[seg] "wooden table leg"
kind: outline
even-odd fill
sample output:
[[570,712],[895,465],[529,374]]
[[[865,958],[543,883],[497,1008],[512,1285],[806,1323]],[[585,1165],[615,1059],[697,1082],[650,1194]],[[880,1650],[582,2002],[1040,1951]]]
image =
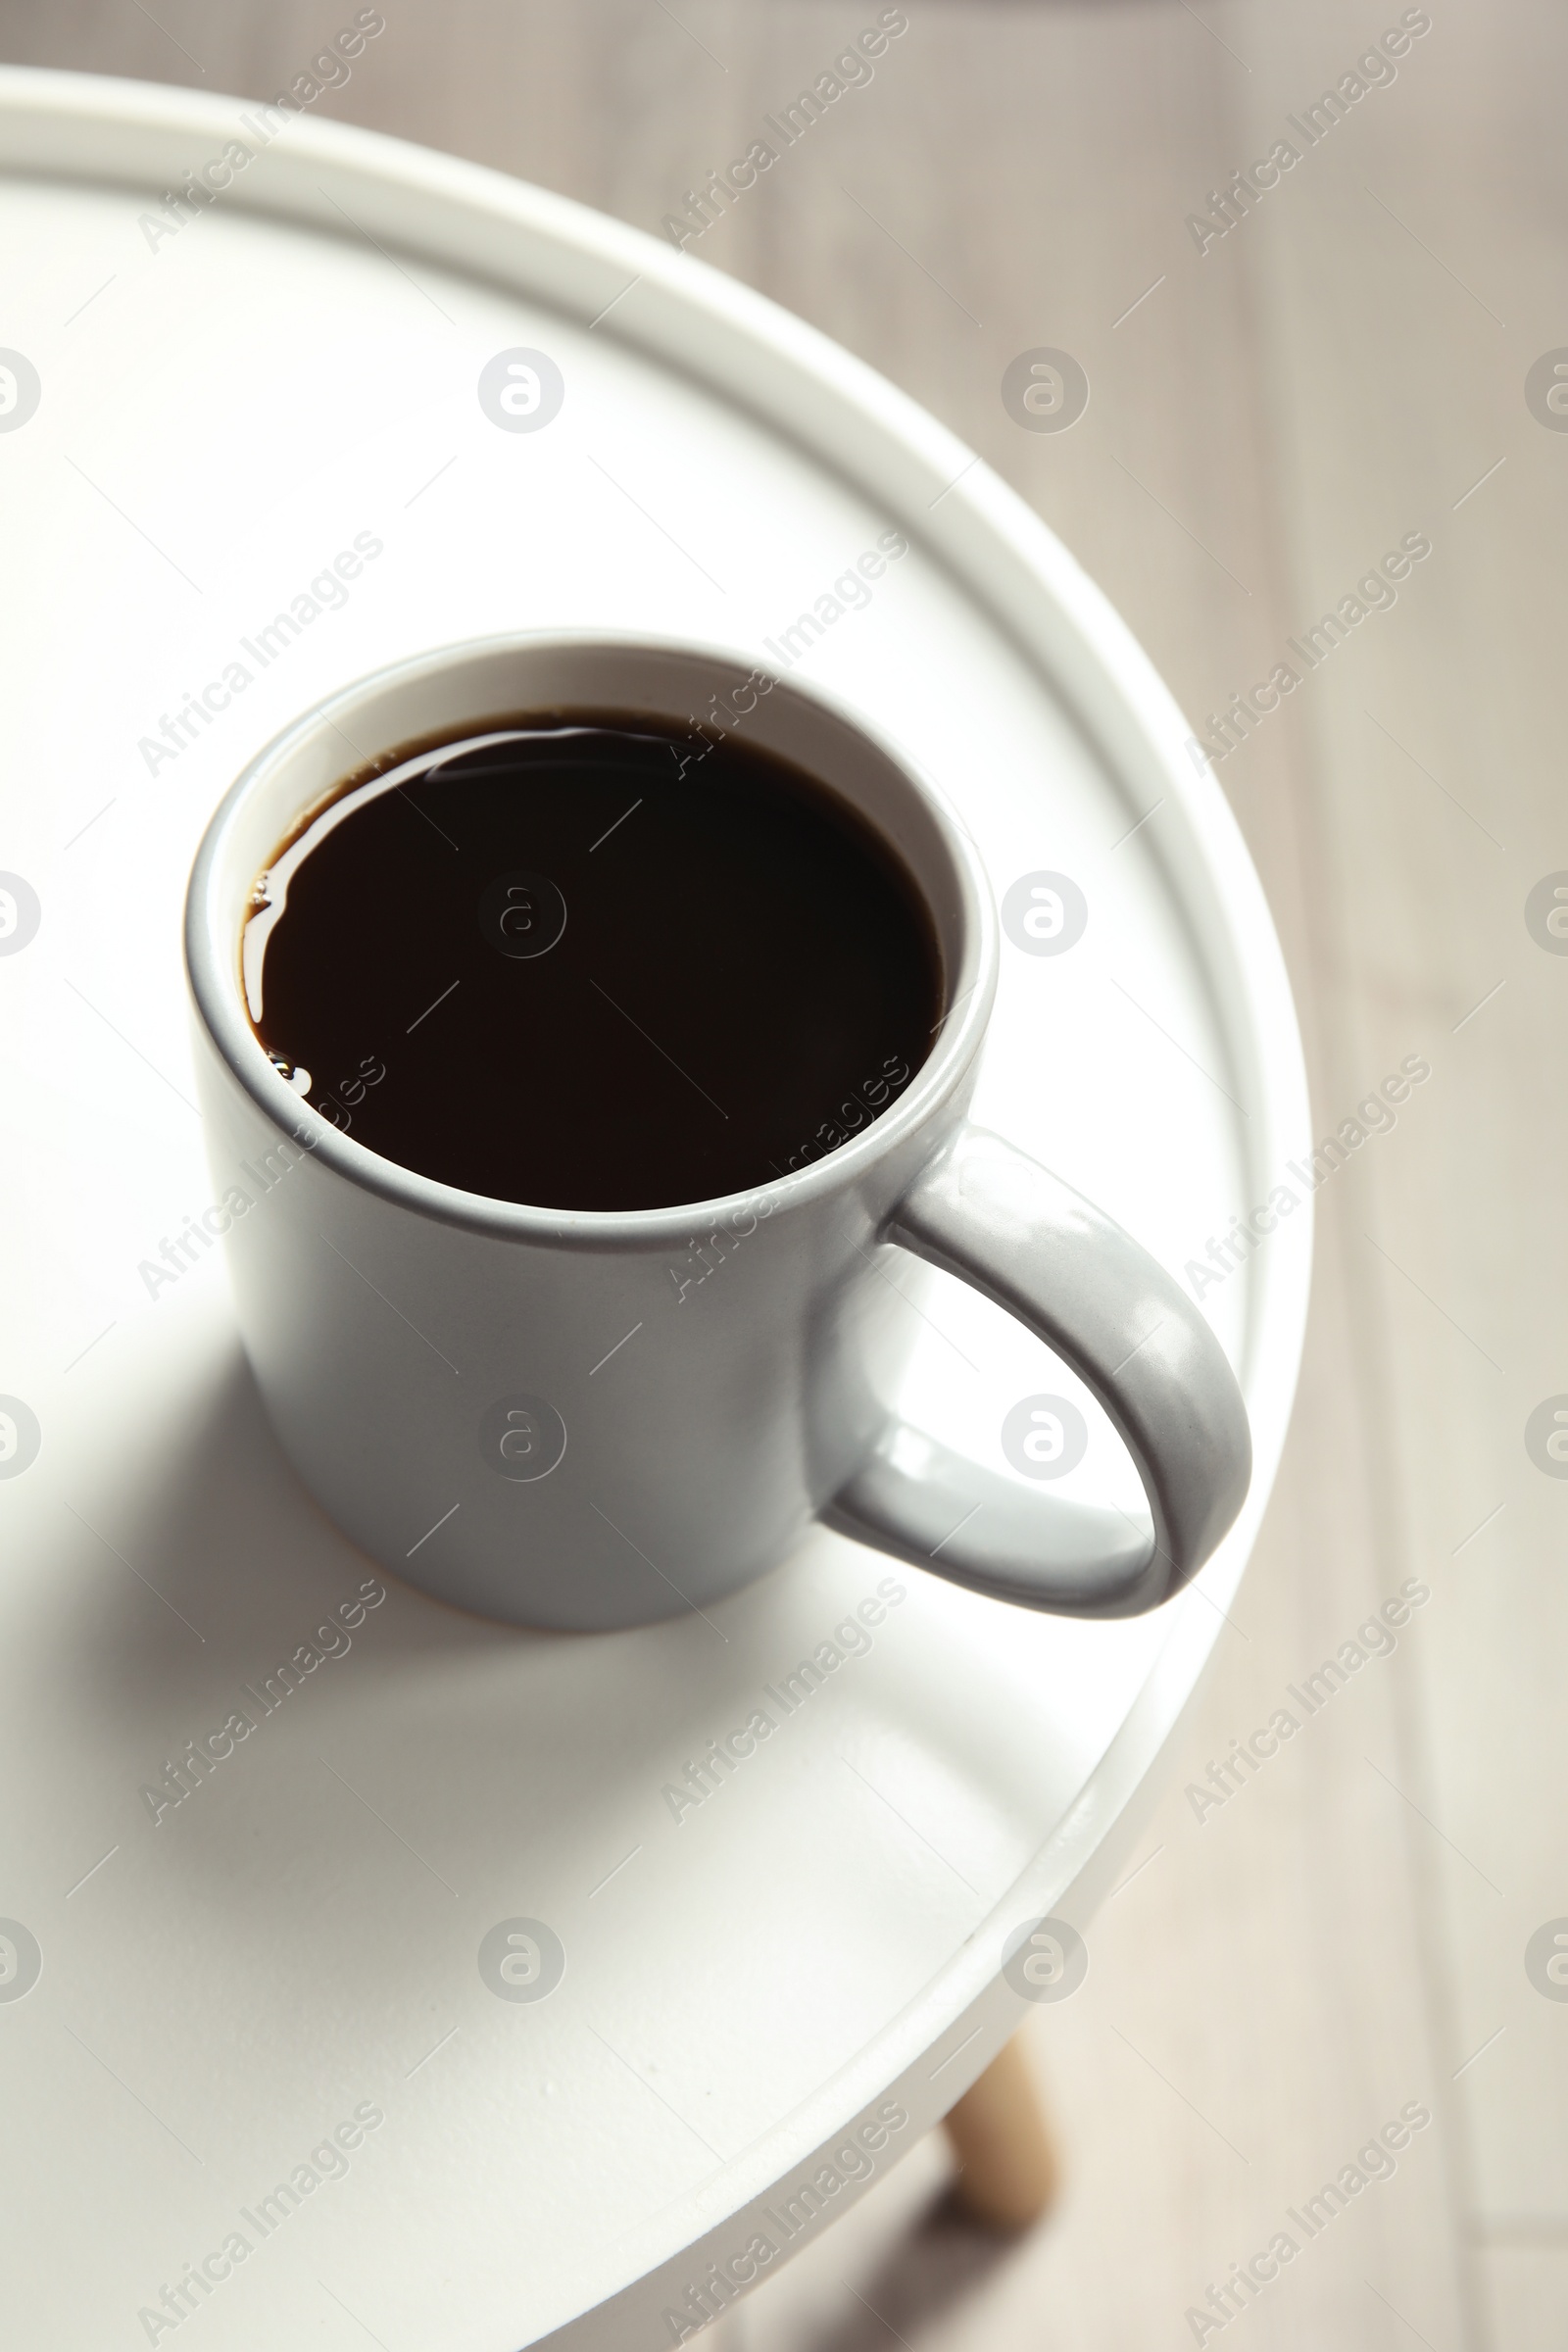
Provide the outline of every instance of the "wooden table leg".
[[956,2199],[971,2218],[996,2230],[1018,2230],[1039,2221],[1054,2202],[1059,2179],[1058,2165],[1040,2098],[1019,2034],[1007,2043],[945,2119],[944,2127],[958,2169]]

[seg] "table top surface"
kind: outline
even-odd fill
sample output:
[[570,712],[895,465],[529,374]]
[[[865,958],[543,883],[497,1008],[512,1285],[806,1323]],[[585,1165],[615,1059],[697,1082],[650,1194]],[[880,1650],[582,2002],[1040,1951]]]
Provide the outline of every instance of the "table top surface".
[[[211,1198],[190,1076],[178,918],[189,861],[210,809],[251,753],[325,691],[408,651],[501,629],[588,625],[692,632],[760,657],[805,610],[824,619],[803,667],[887,725],[962,809],[1002,898],[1025,874],[1071,875],[1090,916],[1070,954],[1005,957],[975,1112],[1097,1200],[1180,1272],[1307,1137],[1299,1047],[1268,914],[1215,786],[1182,755],[1184,725],[1124,631],[1049,534],[945,431],[810,331],[671,250],[498,175],[307,119],[264,140],[237,101],[16,73],[0,75],[0,220],[14,268],[6,337],[37,372],[37,409],[0,439],[9,684],[0,867],[26,880],[20,950],[0,955],[7,1265],[0,1390],[26,1407],[0,1491],[9,1838],[0,1870],[0,2095],[27,2163],[11,2187],[8,2233],[50,2258],[11,2267],[20,2336],[45,2342],[68,2291],[81,2341],[163,2340],[146,2317],[212,2302],[239,2352],[308,2322],[322,2344],[657,2343],[681,2258],[733,2244],[854,2119],[893,2103],[874,2170],[953,2102],[1018,2014],[1002,1954],[1018,1923],[1086,1902],[1089,1871],[1199,1675],[1266,1500],[1296,1378],[1310,1250],[1306,1212],[1202,1299],[1245,1382],[1259,1466],[1244,1519],[1191,1592],[1146,1621],[1082,1626],[1005,1609],[819,1531],[775,1574],[704,1616],[610,1637],[543,1637],[478,1623],[376,1575],[293,1482],[250,1384],[217,1250],[170,1283],[143,1271]],[[1007,1406],[1046,1386],[1081,1400],[1091,1445],[1063,1493],[1133,1502],[1137,1483],[1106,1422],[1065,1368],[973,1294],[911,1268],[907,1411],[998,1468]],[[699,1806],[670,1796],[689,1764],[826,1644],[832,1667],[749,1761]],[[548,354],[566,391],[547,428],[500,429],[476,394],[485,364],[517,348]],[[545,1923],[565,1960],[546,2000],[506,1998],[484,1938],[518,1919]],[[233,138],[253,152],[225,194],[174,226],[157,199]],[[237,1715],[252,1726],[172,1803],[170,1769]],[[859,597],[855,560],[892,529],[911,548]],[[300,627],[265,663],[257,640],[281,611]]]

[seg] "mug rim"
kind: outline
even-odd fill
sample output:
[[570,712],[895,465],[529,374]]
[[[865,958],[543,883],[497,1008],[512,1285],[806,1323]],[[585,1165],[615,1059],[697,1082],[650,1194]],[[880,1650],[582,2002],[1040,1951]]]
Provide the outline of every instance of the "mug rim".
[[[186,975],[198,1023],[227,1072],[282,1138],[309,1152],[346,1181],[415,1214],[495,1238],[602,1248],[634,1247],[680,1238],[696,1221],[714,1222],[738,1209],[767,1214],[808,1203],[852,1184],[864,1169],[905,1143],[951,1099],[978,1053],[995,996],[999,957],[996,912],[989,878],[972,838],[944,795],[924,777],[909,754],[848,699],[815,683],[805,685],[753,659],[749,648],[649,632],[568,628],[499,632],[451,643],[382,664],[313,704],[269,740],[246,763],[208,820],[193,863],[185,900],[183,933]],[[318,731],[384,691],[488,656],[555,648],[684,659],[760,674],[867,742],[933,820],[952,867],[959,904],[959,950],[939,1036],[904,1094],[862,1133],[798,1171],[702,1200],[624,1210],[552,1208],[476,1194],[422,1174],[357,1142],[310,1108],[272,1066],[243,1008],[240,972],[225,969],[223,909],[217,902],[227,840],[248,801]]]

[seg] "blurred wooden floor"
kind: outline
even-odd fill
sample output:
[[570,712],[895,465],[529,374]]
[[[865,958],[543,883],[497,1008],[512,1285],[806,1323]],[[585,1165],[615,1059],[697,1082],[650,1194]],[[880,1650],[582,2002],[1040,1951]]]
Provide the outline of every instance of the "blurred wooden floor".
[[[1568,443],[1526,409],[1526,369],[1568,338],[1568,154],[1559,132],[1568,20],[1542,0],[1434,0],[1431,27],[1230,233],[1200,252],[1183,222],[1401,18],[1332,0],[909,0],[910,31],[698,251],[813,320],[932,407],[1035,504],[1123,611],[1197,721],[1256,681],[1405,534],[1425,533],[1433,553],[1218,769],[1269,889],[1298,995],[1321,1137],[1410,1054],[1433,1074],[1321,1193],[1314,1318],[1294,1435],[1253,1570],[1134,1855],[1140,1871],[1089,1923],[1089,1982],[1030,2028],[1070,2171],[1056,2225],[999,2252],[948,2218],[935,2140],[718,2331],[730,2352],[1120,2352],[1193,2343],[1187,2314],[1410,2101],[1435,2121],[1224,2332],[1275,2352],[1556,2352],[1568,2339],[1568,2009],[1531,1987],[1523,1949],[1539,1924],[1568,1911],[1567,1489],[1526,1454],[1526,1416],[1567,1386],[1563,959],[1534,943],[1523,916],[1530,887],[1568,863],[1568,799],[1561,781]],[[654,228],[879,10],[785,0],[387,0],[388,27],[322,110],[495,164]],[[338,20],[307,0],[55,1],[0,0],[0,56],[266,95],[300,70]],[[1411,1577],[1432,1599],[1246,1790],[1200,1822],[1183,1792]],[[998,395],[1005,363],[1039,344],[1072,351],[1094,387],[1088,415],[1060,436],[1020,431]]]

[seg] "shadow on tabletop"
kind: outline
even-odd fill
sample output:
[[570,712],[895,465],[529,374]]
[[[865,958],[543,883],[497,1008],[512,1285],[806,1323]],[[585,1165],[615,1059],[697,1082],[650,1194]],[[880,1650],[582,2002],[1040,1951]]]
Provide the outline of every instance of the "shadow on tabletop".
[[[498,1744],[516,1765],[552,1748],[615,1694],[614,1710],[597,1727],[605,1799],[617,1780],[656,1787],[672,1752],[697,1748],[722,1723],[745,1720],[757,1687],[798,1643],[803,1590],[810,1593],[810,1625],[836,1603],[820,1590],[832,1573],[837,1541],[819,1536],[768,1576],[702,1611],[610,1634],[537,1631],[475,1617],[409,1586],[342,1535],[296,1478],[273,1434],[247,1360],[228,1327],[215,1322],[192,1349],[188,1337],[169,1354],[156,1337],[145,1359],[119,1373],[116,1448],[107,1457],[93,1423],[66,1436],[74,1460],[53,1463],[53,1503],[64,1523],[63,1565],[80,1572],[72,1646],[89,1681],[91,1701],[153,1748],[220,1723],[304,1647],[318,1654],[297,1696],[325,1722],[374,1687],[378,1701],[444,1718],[479,1744]],[[385,1593],[367,1615],[360,1604],[366,1590]]]

